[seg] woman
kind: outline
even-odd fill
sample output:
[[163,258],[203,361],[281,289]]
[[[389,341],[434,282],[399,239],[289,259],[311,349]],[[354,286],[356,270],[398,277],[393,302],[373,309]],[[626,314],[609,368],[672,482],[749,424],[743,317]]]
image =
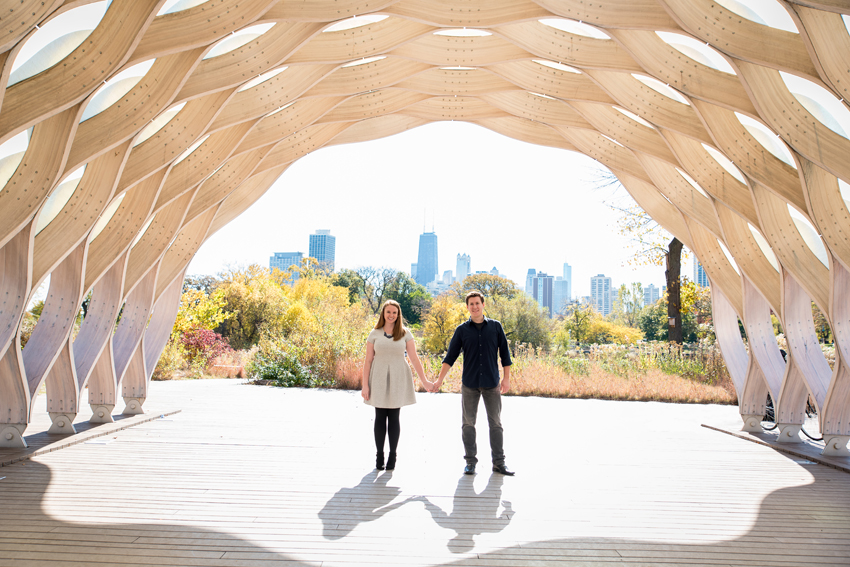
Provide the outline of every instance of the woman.
[[366,355],[362,378],[362,395],[366,403],[375,407],[374,435],[377,450],[376,459],[376,469],[384,470],[384,445],[387,432],[389,432],[389,454],[386,464],[386,470],[394,470],[396,462],[396,452],[400,431],[400,407],[416,403],[411,370],[404,357],[405,351],[426,391],[432,384],[426,380],[423,367],[416,351],[414,338],[411,332],[403,326],[403,319],[399,303],[393,300],[388,300],[382,305],[379,320],[367,338]]

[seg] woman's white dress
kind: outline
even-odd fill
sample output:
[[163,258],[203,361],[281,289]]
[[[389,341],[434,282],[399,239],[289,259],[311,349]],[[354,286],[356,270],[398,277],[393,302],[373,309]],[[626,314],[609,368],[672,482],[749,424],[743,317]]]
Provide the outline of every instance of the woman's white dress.
[[409,330],[405,328],[405,335],[397,341],[385,336],[383,329],[373,329],[367,338],[368,342],[373,343],[375,354],[372,364],[369,377],[370,399],[365,403],[380,408],[398,408],[416,403],[412,372],[405,356],[407,342],[415,339]]

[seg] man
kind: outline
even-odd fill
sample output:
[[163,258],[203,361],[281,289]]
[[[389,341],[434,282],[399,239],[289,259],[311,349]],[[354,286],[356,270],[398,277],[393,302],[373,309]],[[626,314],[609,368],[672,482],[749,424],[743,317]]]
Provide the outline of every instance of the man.
[[[462,438],[464,442],[466,466],[463,474],[474,475],[477,461],[477,451],[475,426],[479,401],[483,397],[488,419],[493,471],[512,476],[516,473],[507,470],[503,448],[503,430],[500,419],[501,405],[501,394],[508,392],[510,385],[510,372],[511,360],[506,337],[500,322],[484,317],[484,298],[480,291],[471,291],[466,296],[466,303],[470,318],[457,327],[452,338],[439,375],[432,388],[433,392],[438,390],[451,367],[462,351],[464,355],[462,379]],[[500,383],[497,363],[500,357],[503,370],[503,378]]]

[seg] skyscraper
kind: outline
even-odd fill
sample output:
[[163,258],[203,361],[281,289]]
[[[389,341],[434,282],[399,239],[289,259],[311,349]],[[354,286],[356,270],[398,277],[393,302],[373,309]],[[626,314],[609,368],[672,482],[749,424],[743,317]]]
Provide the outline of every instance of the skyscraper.
[[604,315],[610,314],[612,309],[611,296],[611,285],[612,279],[601,274],[591,277],[591,303],[597,311]]
[[560,276],[557,276],[553,283],[553,313],[557,315],[563,313],[565,307],[570,301],[570,281]]
[[536,269],[529,269],[527,275],[525,290],[526,293],[534,298],[533,289],[533,281],[536,277],[537,273]]
[[[286,252],[282,253],[275,253],[270,259],[270,271],[276,268],[284,272],[290,271],[290,267],[293,266],[300,267],[303,256],[303,252]],[[297,272],[294,272],[292,276],[291,281],[297,280],[299,276]]]
[[471,259],[469,255],[464,253],[463,255],[459,254],[457,255],[456,274],[456,280],[461,283],[466,277],[472,273],[471,268]]
[[694,267],[694,282],[698,285],[704,287],[708,287],[710,283],[703,267],[701,263],[695,260]]
[[438,249],[437,236],[435,232],[426,232],[420,235],[417,266],[416,282],[422,285],[426,285],[436,279],[439,273],[438,266]]
[[566,295],[568,300],[571,300],[572,296],[571,290],[572,284],[572,268],[568,263],[564,263],[563,268],[563,280],[566,281]]
[[317,260],[319,266],[331,272],[334,271],[335,255],[335,237],[330,234],[330,230],[317,230],[316,233],[309,236],[309,256]]
[[531,296],[537,301],[540,306],[547,309],[550,317],[553,315],[553,277],[542,272],[536,272],[532,279],[531,276],[531,270],[529,270],[529,278],[531,278]]
[[658,301],[660,297],[659,288],[653,284],[650,284],[644,288],[644,306],[652,305]]

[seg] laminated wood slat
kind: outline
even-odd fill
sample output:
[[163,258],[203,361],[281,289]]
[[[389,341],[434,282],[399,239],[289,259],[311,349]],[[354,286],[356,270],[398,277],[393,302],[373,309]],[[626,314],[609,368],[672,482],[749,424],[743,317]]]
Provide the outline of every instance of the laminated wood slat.
[[529,59],[533,57],[532,53],[508,40],[496,35],[477,37],[460,37],[436,35],[432,33],[423,33],[421,37],[392,49],[391,54],[400,57],[406,58],[440,67],[455,67],[482,66],[509,61]]
[[404,44],[414,41],[421,37],[429,37],[431,32],[438,30],[434,27],[416,22],[395,18],[388,18],[382,21],[351,29],[324,33],[320,33],[286,60],[287,64],[304,63],[346,63],[356,60],[385,54],[399,51]]
[[153,305],[154,300],[153,296],[157,274],[157,268],[153,267],[127,295],[121,311],[121,318],[111,340],[116,379],[119,385],[139,345]]
[[292,67],[287,67],[285,71],[247,90],[234,94],[231,101],[222,110],[210,127],[211,132],[229,126],[244,121],[254,119],[267,115],[293,102],[304,103],[299,97],[331,73],[337,67],[334,65],[303,65]]
[[115,190],[121,170],[125,163],[129,150],[129,142],[102,155],[87,166],[83,176],[73,194],[56,216],[34,239],[33,280],[36,286],[61,261],[62,257],[86,238],[111,200]]
[[300,100],[273,114],[265,117],[249,132],[236,150],[239,154],[272,144],[276,145],[281,140],[313,124],[320,118],[345,101],[347,97],[318,97],[304,100]]
[[692,97],[705,100],[723,107],[750,114],[755,114],[755,109],[744,88],[736,76],[709,67],[687,56],[665,43],[654,31],[612,30],[610,34],[626,48],[629,52],[643,67],[648,74],[663,82]]
[[33,129],[32,137],[21,162],[14,174],[0,191],[0,247],[4,244],[33,219],[41,204],[58,182],[69,150],[70,140],[76,127],[79,108],[75,107],[55,115],[39,124]]
[[816,78],[817,73],[803,41],[798,34],[774,28],[754,22],[735,13],[718,3],[707,0],[658,0],[687,32],[735,58],[768,66]]
[[683,136],[672,131],[661,132],[669,143],[673,151],[678,158],[684,169],[702,188],[714,198],[730,207],[741,215],[749,222],[755,226],[760,225],[752,195],[748,186],[737,179],[712,157],[699,141]]
[[258,38],[233,51],[201,61],[178,95],[179,99],[190,99],[242,84],[261,74],[269,71],[280,65],[294,52],[322,29],[319,24],[282,22],[276,25]]
[[819,346],[813,323],[811,306],[812,298],[789,271],[783,270],[782,279],[783,305],[782,320],[790,354],[791,363],[783,381],[778,404],[780,411],[777,416],[777,423],[802,424],[805,417],[806,404],[810,394],[817,411],[822,411],[832,372]]
[[83,43],[61,61],[47,70],[7,88],[0,114],[0,140],[6,140],[8,136],[32,125],[48,116],[61,113],[79,103],[97,88],[104,79],[125,62],[152,18],[151,11],[159,4],[160,0],[113,0],[99,24]]
[[[79,392],[86,386],[94,371],[99,376],[95,383],[89,384],[89,397],[106,396],[110,388],[104,388],[111,384],[112,401],[101,399],[95,403],[101,405],[114,404],[115,381],[112,354],[111,339],[123,300],[122,292],[127,261],[127,253],[115,261],[93,287],[86,315],[80,327],[79,333],[73,342],[75,370]],[[108,346],[108,354],[103,353]]]
[[206,129],[220,111],[232,94],[229,90],[212,94],[189,102],[163,127],[148,139],[134,147],[123,172],[118,191],[122,192],[148,176],[167,167],[197,140],[202,137]]
[[796,279],[825,313],[829,314],[828,307],[829,270],[818,259],[805,243],[791,216],[786,203],[761,186],[757,184],[752,187],[765,236],[785,269],[794,275]]
[[658,127],[675,131],[705,143],[711,143],[710,137],[700,122],[695,112],[690,106],[671,99],[646,86],[629,73],[595,70],[587,70],[587,75],[593,80],[623,107]]
[[125,254],[150,218],[166,172],[162,170],[156,174],[146,179],[125,192],[121,201],[100,234],[90,240],[86,269],[85,290],[89,290],[120,257]]
[[453,28],[487,28],[517,21],[552,17],[552,14],[538,3],[527,0],[478,0],[460,3],[449,0],[404,0],[389,5],[380,12],[437,26]]
[[383,138],[426,124],[424,120],[413,117],[397,115],[390,115],[361,121],[348,128],[329,142],[327,146],[352,143]]
[[611,106],[602,104],[594,104],[583,102],[571,102],[570,106],[574,108],[597,130],[608,137],[615,140],[634,151],[650,155],[674,165],[679,164],[666,142],[655,129],[636,122]]
[[572,100],[616,104],[616,100],[607,93],[592,79],[585,73],[576,73],[554,68],[532,61],[517,61],[489,65],[487,70],[525,90],[542,94],[565,100]]
[[250,24],[256,20],[276,4],[278,0],[245,0],[240,2],[237,10],[232,9],[228,2],[220,0],[201,4],[189,9],[156,17],[149,25],[133,53],[130,62],[134,63],[199,47],[206,47],[218,41],[237,30]]
[[197,49],[161,58],[155,61],[146,75],[142,77],[138,84],[119,100],[98,114],[82,122],[77,129],[66,167],[66,171],[72,171],[84,163],[130,138],[140,131],[159,114],[166,110],[201,58],[202,50]]
[[776,157],[761,145],[738,120],[733,112],[702,101],[694,101],[694,106],[712,133],[717,147],[727,156],[747,175],[773,191],[785,200],[802,210],[806,209],[805,200],[801,189],[799,175],[795,168]]
[[680,29],[676,21],[668,14],[660,3],[654,0],[615,0],[611,2],[599,3],[591,3],[580,0],[535,0],[537,4],[543,6],[554,14],[567,18],[605,28],[616,28],[664,30],[671,31]]
[[[41,314],[23,351],[23,361],[31,396],[34,397],[60,353],[60,349],[67,349],[67,342],[72,332],[82,298],[83,275],[85,264],[85,243],[78,245],[59,265],[51,274],[50,287],[44,302]],[[63,375],[61,370],[54,373],[54,378],[48,382],[54,387],[51,392],[57,399],[67,400],[76,390],[76,383],[72,371],[72,361],[66,360],[63,368],[69,372]],[[58,391],[65,391],[65,396],[61,395]]]
[[[431,97],[398,112],[402,114],[430,121],[460,120],[480,122],[489,119],[510,118],[511,114],[493,106],[476,97]],[[523,122],[531,122],[526,120],[518,119]]]
[[545,125],[510,116],[498,116],[476,119],[475,123],[501,134],[527,142],[550,147],[554,147],[572,151],[578,151],[577,147],[552,128]]
[[0,17],[0,35],[3,39],[0,43],[0,52],[10,49],[36,26],[55,10],[62,6],[64,0],[53,0],[47,1],[41,0],[5,1],[2,6],[2,17]]

